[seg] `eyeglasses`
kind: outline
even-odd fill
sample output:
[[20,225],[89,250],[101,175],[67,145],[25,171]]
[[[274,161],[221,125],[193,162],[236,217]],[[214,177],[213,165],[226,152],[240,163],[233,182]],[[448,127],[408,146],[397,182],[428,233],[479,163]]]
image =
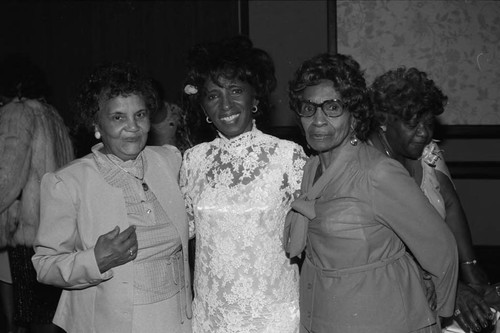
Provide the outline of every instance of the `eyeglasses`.
[[303,100],[299,102],[299,106],[298,115],[302,117],[310,117],[314,116],[318,108],[321,108],[325,115],[329,117],[338,117],[342,115],[344,111],[343,103],[337,99],[333,99],[327,100],[319,104],[309,101]]

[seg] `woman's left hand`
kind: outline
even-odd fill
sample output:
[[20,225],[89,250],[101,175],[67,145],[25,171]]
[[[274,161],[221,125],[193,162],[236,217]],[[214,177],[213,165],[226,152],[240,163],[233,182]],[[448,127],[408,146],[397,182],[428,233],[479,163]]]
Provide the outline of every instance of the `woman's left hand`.
[[483,328],[488,326],[492,318],[492,312],[481,295],[475,290],[469,286],[459,281],[458,285],[455,309],[454,318],[462,329],[468,332],[471,330],[478,332]]

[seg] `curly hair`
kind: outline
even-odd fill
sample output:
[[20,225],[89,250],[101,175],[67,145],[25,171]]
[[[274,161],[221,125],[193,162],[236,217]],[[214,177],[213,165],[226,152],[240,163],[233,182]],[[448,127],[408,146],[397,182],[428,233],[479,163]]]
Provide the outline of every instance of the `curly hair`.
[[151,116],[159,108],[159,97],[151,79],[145,76],[136,66],[129,63],[111,63],[99,66],[95,70],[84,82],[81,87],[75,103],[76,110],[80,121],[78,125],[82,125],[91,131],[96,120],[96,116],[99,110],[99,103],[104,97],[105,101],[118,96],[128,96],[134,94],[142,97]]
[[183,107],[188,113],[191,133],[194,138],[197,134],[193,127],[197,127],[203,131],[203,126],[204,113],[200,106],[204,84],[209,80],[220,85],[221,80],[239,80],[247,83],[254,89],[259,105],[259,110],[255,116],[259,116],[271,108],[270,95],[276,87],[275,69],[273,61],[269,54],[261,49],[253,47],[253,44],[249,38],[244,36],[237,36],[231,38],[212,43],[200,44],[193,47],[188,54],[187,75],[184,84]]
[[448,99],[443,93],[435,84],[433,80],[428,77],[426,73],[415,68],[410,68],[400,67],[376,77],[370,88],[375,114],[375,120],[380,124],[384,124],[388,114],[396,115],[407,121],[416,116],[418,119],[426,113],[430,112],[435,116],[442,114]]
[[306,87],[318,85],[321,81],[328,80],[332,82],[334,88],[339,94],[344,106],[352,115],[356,120],[356,125],[354,129],[356,135],[361,141],[365,141],[369,132],[372,118],[371,103],[363,72],[358,62],[348,55],[323,53],[313,57],[303,62],[294,74],[293,78],[289,83],[289,104],[292,110],[296,112],[298,111],[303,92]]

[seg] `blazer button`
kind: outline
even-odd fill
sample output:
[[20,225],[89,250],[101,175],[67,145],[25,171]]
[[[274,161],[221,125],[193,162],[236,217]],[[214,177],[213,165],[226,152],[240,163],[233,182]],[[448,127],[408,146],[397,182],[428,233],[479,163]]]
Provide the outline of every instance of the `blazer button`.
[[312,289],[312,283],[308,283],[307,285],[307,289],[310,290]]

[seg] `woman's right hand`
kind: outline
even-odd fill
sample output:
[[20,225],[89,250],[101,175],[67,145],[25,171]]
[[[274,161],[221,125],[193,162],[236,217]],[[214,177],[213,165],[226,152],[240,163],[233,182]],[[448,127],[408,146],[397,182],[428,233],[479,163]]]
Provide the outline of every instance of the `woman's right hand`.
[[471,330],[478,332],[483,328],[487,327],[492,319],[492,312],[481,295],[471,287],[460,281],[459,280],[457,292],[454,318],[462,329],[467,332]]
[[498,284],[491,285],[486,287],[485,290],[484,298],[486,302],[490,307],[495,309],[496,311],[500,311],[500,283],[496,283]]
[[423,281],[425,289],[424,289],[429,306],[432,311],[435,311],[437,307],[437,295],[434,283],[430,274],[424,271],[423,272]]
[[135,259],[137,255],[138,244],[137,243],[137,238],[135,230],[135,226],[131,226],[120,233],[120,229],[117,225],[113,230],[100,236],[97,241],[94,250],[95,257],[101,274],[114,267],[122,265]]

